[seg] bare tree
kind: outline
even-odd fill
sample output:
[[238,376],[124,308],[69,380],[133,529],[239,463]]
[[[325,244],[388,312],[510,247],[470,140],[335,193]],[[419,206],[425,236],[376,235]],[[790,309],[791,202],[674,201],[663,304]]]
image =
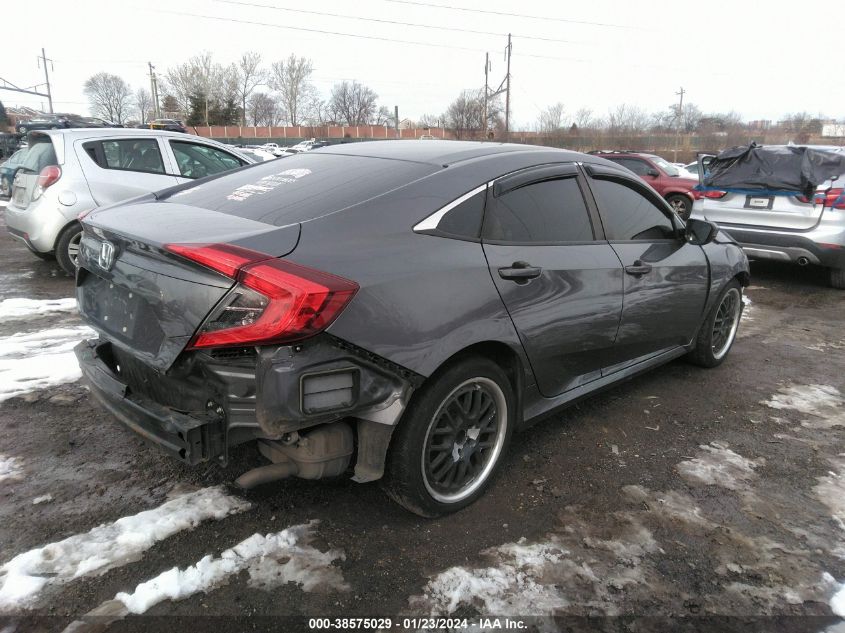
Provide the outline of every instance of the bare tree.
[[137,109],[140,123],[142,124],[146,124],[149,118],[149,114],[153,108],[153,100],[149,90],[143,87],[139,87],[135,92],[135,105]]
[[649,126],[650,115],[644,109],[628,104],[622,104],[608,112],[608,128],[611,133],[618,134],[636,134],[645,131]]
[[261,60],[261,55],[256,52],[248,52],[243,54],[238,62],[236,67],[238,83],[237,88],[237,92],[242,108],[242,125],[246,125],[247,103],[255,89],[267,80],[266,71],[260,68]]
[[[183,117],[186,117],[191,110],[191,97],[195,89],[196,81],[190,62],[186,62],[167,70],[164,81],[168,95],[172,97],[176,102],[177,108]],[[164,108],[169,111],[167,107]]]
[[279,92],[281,96],[281,104],[288,122],[293,126],[300,125],[303,120],[313,115],[317,96],[317,92],[311,81],[313,66],[311,60],[291,54],[289,59],[272,63],[269,81],[270,87]]
[[424,114],[419,121],[419,125],[424,128],[444,128],[447,126],[445,114],[436,115],[430,114]]
[[467,132],[484,130],[486,126],[484,120],[484,96],[480,90],[465,90],[448,106],[445,116],[448,126],[455,134],[457,138],[461,138]]
[[563,128],[564,124],[563,118],[565,113],[564,104],[558,101],[557,103],[546,107],[540,114],[538,121],[538,127],[540,132],[551,133],[559,130]]
[[247,109],[252,125],[259,126],[275,126],[279,121],[281,113],[279,106],[275,99],[270,95],[266,93],[255,93],[249,99],[247,103]]
[[355,81],[351,82],[343,81],[332,88],[331,97],[328,104],[329,109],[334,119],[346,125],[363,125],[370,124],[377,111],[377,102],[378,95],[370,88]]
[[381,106],[375,114],[374,125],[383,125],[389,127],[393,127],[395,124],[394,118],[394,113],[386,106]]
[[593,127],[596,122],[593,112],[590,108],[582,107],[575,112],[574,119],[574,123],[578,128],[583,129]]
[[100,72],[90,77],[84,84],[83,92],[89,100],[92,113],[110,121],[122,124],[131,110],[131,90],[129,84],[119,76],[104,72]]

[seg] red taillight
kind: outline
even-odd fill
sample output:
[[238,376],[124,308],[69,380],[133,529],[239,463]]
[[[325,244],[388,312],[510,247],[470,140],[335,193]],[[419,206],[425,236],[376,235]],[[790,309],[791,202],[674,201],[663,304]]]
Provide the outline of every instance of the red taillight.
[[62,173],[60,167],[54,165],[43,167],[38,177],[37,186],[43,190],[48,188],[60,179]]
[[709,190],[704,192],[704,197],[710,199],[720,199],[727,195],[728,192],[724,191],[713,190]]
[[247,249],[223,244],[204,245],[172,244],[165,247],[169,251],[224,274],[239,282],[208,317],[189,345],[190,349],[288,342],[307,338],[325,329],[336,318],[358,290],[358,285],[349,280]]
[[845,210],[845,189],[841,188],[833,188],[823,191],[817,191],[814,195],[812,199],[805,195],[795,196],[799,202],[806,203],[820,204],[826,208]]

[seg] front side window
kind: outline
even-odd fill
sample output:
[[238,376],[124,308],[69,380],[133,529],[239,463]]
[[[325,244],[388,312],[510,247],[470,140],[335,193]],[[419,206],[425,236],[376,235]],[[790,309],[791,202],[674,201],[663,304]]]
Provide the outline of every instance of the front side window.
[[97,165],[104,169],[130,171],[157,174],[164,174],[165,171],[158,143],[156,139],[114,139],[110,140],[88,142],[83,145],[86,152]]
[[590,183],[603,220],[607,240],[626,241],[641,240],[674,239],[676,235],[673,223],[667,213],[654,202],[632,186],[616,180],[594,177]]
[[611,160],[627,168],[639,176],[645,176],[651,168],[645,161],[634,158],[612,158]]
[[179,141],[170,141],[176,160],[179,171],[182,176],[193,179],[205,177],[234,169],[244,164],[242,161],[228,153],[206,145]]
[[571,177],[539,182],[526,185],[500,195],[488,210],[484,225],[484,238],[493,241],[524,243],[537,242],[577,242],[592,241],[594,237],[587,209],[576,177]]

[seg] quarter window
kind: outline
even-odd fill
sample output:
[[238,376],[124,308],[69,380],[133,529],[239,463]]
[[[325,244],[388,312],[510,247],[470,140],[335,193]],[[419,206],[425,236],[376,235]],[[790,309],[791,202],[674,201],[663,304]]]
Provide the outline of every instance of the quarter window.
[[594,237],[587,209],[576,177],[572,177],[529,184],[500,195],[488,211],[484,227],[484,236],[486,240],[524,243],[575,242],[593,241]]
[[456,237],[477,240],[480,235],[486,195],[486,191],[481,191],[450,210],[441,218],[436,227],[437,231]]
[[196,179],[234,169],[244,164],[241,160],[228,153],[206,145],[179,141],[170,141],[174,153],[179,171],[183,177]]
[[608,240],[624,241],[666,239],[672,239],[676,236],[674,226],[668,214],[655,203],[633,187],[619,181],[601,178],[594,178],[591,184],[603,221],[606,235]]

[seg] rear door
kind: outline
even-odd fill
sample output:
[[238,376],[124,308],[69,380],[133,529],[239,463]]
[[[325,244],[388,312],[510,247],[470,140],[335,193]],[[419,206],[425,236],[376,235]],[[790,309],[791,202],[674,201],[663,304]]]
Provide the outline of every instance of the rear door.
[[75,149],[93,198],[99,207],[147,193],[154,192],[177,184],[176,178],[166,172],[166,159],[161,150],[160,139],[148,137],[124,137],[116,138],[83,140],[77,141]]
[[702,315],[709,285],[709,265],[702,247],[687,243],[681,230],[682,224],[660,197],[636,180],[618,170],[606,166],[588,165],[584,168],[590,174],[589,185],[598,207],[606,237],[624,266],[624,307],[614,349],[614,362],[607,366],[604,373],[608,374],[663,351],[688,344],[695,334]]
[[514,324],[529,359],[541,393],[548,398],[600,377],[612,351],[622,309],[623,275],[619,259],[605,240],[594,209],[585,200],[583,179],[574,163],[526,170],[496,181],[488,198],[482,234],[483,246],[492,278]]

